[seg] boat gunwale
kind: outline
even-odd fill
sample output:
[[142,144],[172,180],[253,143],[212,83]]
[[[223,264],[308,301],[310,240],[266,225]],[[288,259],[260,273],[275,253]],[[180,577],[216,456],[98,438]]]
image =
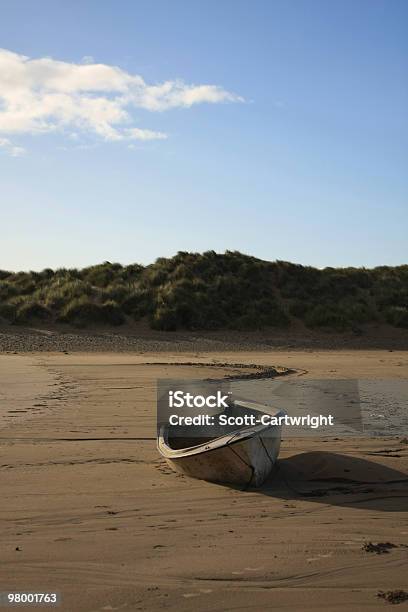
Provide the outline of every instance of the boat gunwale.
[[[227,434],[214,438],[207,442],[201,443],[197,445],[178,449],[171,448],[168,443],[168,437],[164,435],[168,430],[168,426],[164,425],[160,426],[159,434],[157,441],[157,447],[162,456],[169,459],[174,459],[187,457],[210,452],[223,447],[231,446],[260,435],[264,431],[275,428],[280,431],[282,425],[261,424],[254,426],[249,426],[237,429]],[[285,415],[284,411],[278,409],[275,413],[270,415],[276,417]],[[271,414],[260,410],[257,411],[266,414]],[[240,405],[239,400],[235,404]],[[270,407],[262,406],[265,408]]]

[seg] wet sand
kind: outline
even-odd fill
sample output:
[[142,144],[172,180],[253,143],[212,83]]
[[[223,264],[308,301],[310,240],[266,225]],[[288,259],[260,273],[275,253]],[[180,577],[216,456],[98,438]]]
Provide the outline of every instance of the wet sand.
[[[215,352],[207,353],[123,353],[0,355],[0,390],[1,580],[2,590],[59,590],[63,596],[62,611],[132,610],[352,610],[386,609],[389,604],[376,596],[379,590],[407,589],[406,572],[408,557],[408,444],[404,442],[407,432],[385,438],[293,439],[283,436],[280,467],[261,490],[243,491],[184,478],[173,473],[160,458],[155,447],[155,382],[158,377],[213,378],[237,373],[237,368],[205,367],[205,363],[255,363],[296,368],[313,378],[408,379],[408,353],[401,351],[327,351]],[[397,546],[382,554],[363,550],[366,542],[391,542]],[[193,362],[202,362],[202,366],[151,365],[155,362]]]

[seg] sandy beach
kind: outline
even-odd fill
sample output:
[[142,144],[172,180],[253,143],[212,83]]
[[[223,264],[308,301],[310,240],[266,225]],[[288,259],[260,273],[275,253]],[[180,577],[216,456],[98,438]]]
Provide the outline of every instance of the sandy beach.
[[[407,588],[406,571],[408,556],[408,455],[407,432],[387,437],[363,437],[290,439],[284,432],[279,469],[261,489],[244,491],[185,478],[172,472],[158,455],[155,444],[156,382],[157,377],[202,378],[237,374],[237,368],[220,367],[217,363],[246,363],[293,368],[312,378],[352,378],[400,380],[408,378],[408,353],[401,350],[310,350],[300,350],[118,353],[99,352],[0,354],[1,522],[1,590],[60,591],[63,611],[136,610],[345,610],[356,611],[388,608],[389,604],[377,596],[377,592]],[[383,554],[363,548],[370,542],[396,545]],[[187,367],[186,362],[201,364]]]

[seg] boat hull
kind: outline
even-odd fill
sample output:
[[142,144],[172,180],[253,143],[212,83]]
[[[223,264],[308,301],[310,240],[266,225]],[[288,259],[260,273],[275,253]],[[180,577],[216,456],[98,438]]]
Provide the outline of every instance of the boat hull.
[[[161,426],[158,438],[158,450],[172,469],[187,476],[213,482],[258,487],[267,479],[274,467],[280,450],[281,434],[281,425],[259,425],[255,427],[246,427],[206,441],[194,445],[194,439],[186,440],[186,445],[180,444],[180,438],[176,448],[174,444],[174,439],[169,441],[169,427]],[[240,410],[244,409],[260,415],[259,405],[247,402],[236,402],[236,408]],[[276,416],[283,414],[279,411]]]
[[166,461],[171,468],[178,472],[194,478],[215,482],[258,487],[266,480],[274,468],[280,450],[280,437],[263,437],[258,436],[197,454],[188,456],[173,458],[166,457]]

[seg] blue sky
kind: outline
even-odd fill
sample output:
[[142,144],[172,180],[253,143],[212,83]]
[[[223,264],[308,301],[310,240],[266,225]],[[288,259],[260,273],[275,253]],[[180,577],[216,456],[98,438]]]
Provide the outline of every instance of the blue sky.
[[11,52],[0,57],[0,141],[1,221],[0,268],[12,270],[83,266],[105,261],[149,263],[159,256],[171,256],[178,251],[237,250],[269,260],[281,259],[317,266],[369,266],[408,263],[407,214],[408,3],[396,0],[323,1],[317,0],[260,0],[84,1],[40,1],[1,0],[0,47]]

